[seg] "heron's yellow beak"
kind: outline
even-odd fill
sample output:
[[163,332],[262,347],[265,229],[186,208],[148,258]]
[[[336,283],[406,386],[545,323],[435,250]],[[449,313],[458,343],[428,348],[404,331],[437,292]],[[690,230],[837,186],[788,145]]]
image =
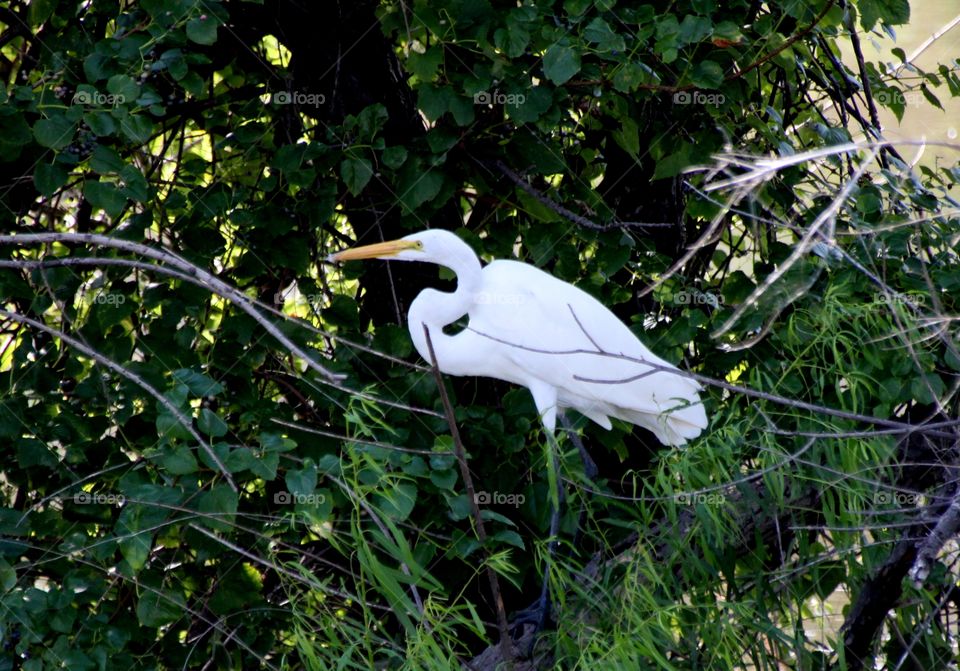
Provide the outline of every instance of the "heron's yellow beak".
[[332,254],[327,259],[336,262],[375,258],[389,258],[407,250],[420,248],[418,241],[399,239],[390,241],[356,247]]

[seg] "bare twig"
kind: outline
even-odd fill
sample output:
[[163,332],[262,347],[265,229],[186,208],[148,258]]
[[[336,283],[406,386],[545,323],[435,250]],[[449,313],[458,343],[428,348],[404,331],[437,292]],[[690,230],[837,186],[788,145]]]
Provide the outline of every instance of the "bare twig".
[[69,243],[77,243],[114,248],[148,257],[169,264],[183,273],[197,278],[210,290],[230,300],[255,320],[269,333],[293,353],[305,360],[308,366],[318,373],[325,379],[332,381],[342,380],[345,376],[331,372],[289,339],[272,323],[253,307],[249,298],[229,284],[222,281],[210,273],[172,252],[125,240],[97,234],[48,232],[44,233],[9,235],[0,235],[0,244],[24,245],[54,242]]
[[[486,546],[487,537],[472,478],[467,461],[466,452],[460,436],[453,408],[446,390],[436,357],[429,329],[425,323],[423,328],[434,374],[453,440],[458,464],[465,486],[468,500],[483,554],[487,559],[488,553]],[[502,655],[509,669],[513,668],[514,657],[505,608],[497,576],[489,562],[485,562],[485,569],[496,610]]]
[[957,492],[931,532],[918,544],[916,557],[909,572],[909,577],[919,589],[929,576],[932,565],[936,559],[939,552],[943,547],[957,532],[960,527],[960,493]]
[[185,427],[220,471],[234,492],[239,491],[229,471],[217,455],[210,444],[196,431],[191,420],[175,405],[142,377],[109,359],[79,340],[34,319],[15,313],[0,309],[0,316],[44,332],[63,341],[75,349],[142,388],[153,397]]
[[572,222],[588,229],[602,231],[629,228],[637,229],[670,227],[675,224],[663,222],[648,223],[644,222],[629,222],[615,221],[609,224],[599,224],[566,208],[548,197],[532,186],[518,174],[507,166],[501,161],[494,163],[498,169],[525,192],[550,209]]

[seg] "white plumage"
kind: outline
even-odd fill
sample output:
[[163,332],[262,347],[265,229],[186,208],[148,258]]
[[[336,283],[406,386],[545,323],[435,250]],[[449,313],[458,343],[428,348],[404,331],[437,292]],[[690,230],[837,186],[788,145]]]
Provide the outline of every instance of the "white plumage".
[[[707,426],[706,414],[698,393],[701,385],[652,353],[614,314],[589,294],[526,263],[499,259],[482,268],[476,255],[467,244],[451,232],[432,228],[394,241],[354,248],[331,256],[334,261],[369,258],[430,262],[444,266],[456,273],[459,285],[452,293],[427,288],[415,298],[408,313],[409,329],[415,348],[426,361],[431,360],[422,325],[428,326],[440,370],[447,374],[492,377],[528,387],[545,427],[553,433],[558,409],[571,407],[609,430],[611,416],[649,429],[664,445],[681,445],[700,434]],[[444,335],[442,328],[466,315],[470,318],[467,328],[455,335]]]

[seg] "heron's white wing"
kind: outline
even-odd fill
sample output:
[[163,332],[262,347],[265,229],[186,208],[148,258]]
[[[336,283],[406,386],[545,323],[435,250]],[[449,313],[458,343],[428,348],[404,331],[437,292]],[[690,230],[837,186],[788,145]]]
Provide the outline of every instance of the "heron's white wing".
[[[487,352],[494,352],[484,374],[529,385],[533,382],[547,383],[557,389],[560,405],[579,409],[597,421],[597,415],[610,415],[651,428],[666,444],[679,444],[696,435],[706,426],[706,417],[697,392],[700,387],[694,380],[674,373],[677,369],[655,355],[609,310],[587,293],[532,266],[514,261],[498,260],[485,267],[481,275],[481,285],[470,313],[470,330],[495,344]],[[650,427],[667,411],[668,417],[677,427]]]

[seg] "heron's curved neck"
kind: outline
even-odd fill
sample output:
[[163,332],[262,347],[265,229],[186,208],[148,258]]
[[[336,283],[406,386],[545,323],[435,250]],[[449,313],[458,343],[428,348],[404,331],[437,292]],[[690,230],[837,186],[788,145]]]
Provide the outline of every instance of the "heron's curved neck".
[[454,322],[466,314],[473,303],[481,282],[481,265],[479,260],[470,248],[464,242],[464,249],[437,262],[453,271],[457,278],[457,289],[453,292],[444,292],[433,289],[427,289],[421,292],[412,303],[408,315],[408,326],[412,340],[421,357],[429,362],[431,358],[424,333],[424,324],[429,328],[431,340],[438,360],[444,364],[451,363],[452,350],[450,341],[456,337],[443,334],[443,327]]

